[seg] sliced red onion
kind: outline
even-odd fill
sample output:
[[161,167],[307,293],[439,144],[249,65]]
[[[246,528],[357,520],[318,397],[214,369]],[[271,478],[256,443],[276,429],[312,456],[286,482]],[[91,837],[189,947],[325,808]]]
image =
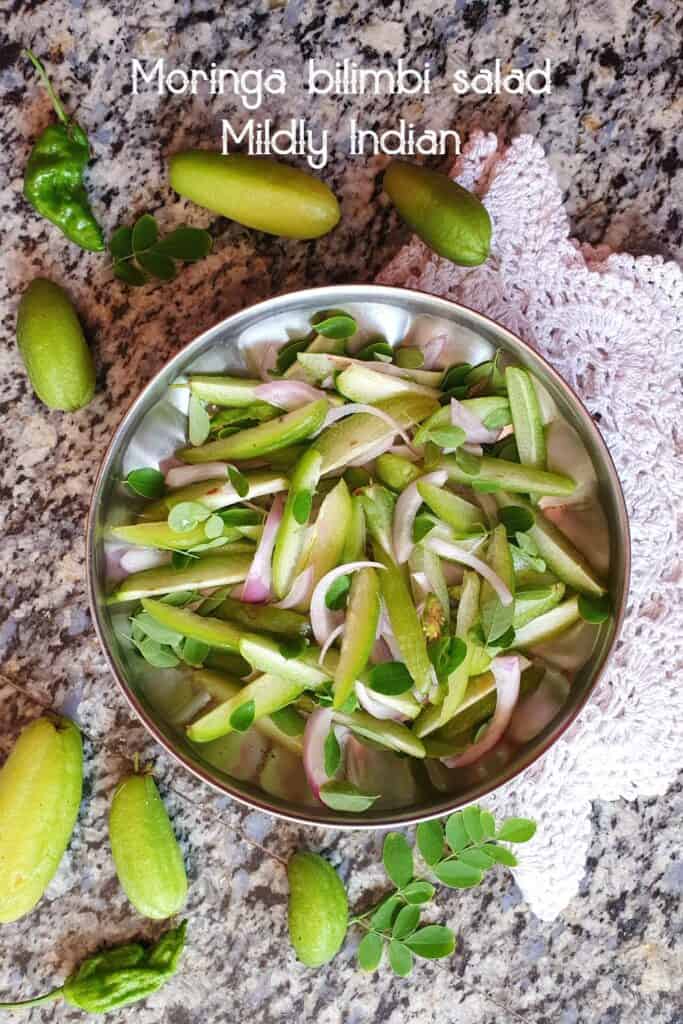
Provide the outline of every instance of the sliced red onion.
[[502,604],[506,606],[512,603],[514,597],[505,583],[486,562],[455,544],[438,538],[430,538],[428,534],[425,543],[428,548],[441,557],[464,564],[478,572],[494,589]]
[[305,382],[291,379],[283,379],[266,383],[256,387],[254,391],[256,398],[288,411],[296,409],[319,399],[328,397],[325,392]]
[[278,493],[274,500],[265,522],[262,534],[257,547],[248,573],[240,593],[240,600],[247,603],[263,603],[270,600],[271,596],[272,568],[271,562],[277,533],[282,518],[284,506],[284,494]]
[[509,723],[519,695],[521,671],[521,661],[518,655],[503,655],[493,659],[490,668],[495,680],[497,697],[495,711],[481,739],[460,755],[441,759],[448,768],[462,768],[474,763],[495,746],[504,734]]
[[398,434],[409,448],[413,451],[409,435],[394,418],[383,410],[371,405],[363,403],[347,403],[347,404],[330,409],[327,414],[321,430],[322,430],[341,419],[353,414],[362,413],[373,415],[382,420],[393,430],[394,434]]
[[222,462],[212,462],[202,464],[177,466],[167,470],[165,477],[166,486],[170,489],[175,489],[206,480],[212,479],[227,478],[227,464]]
[[267,342],[245,346],[243,351],[249,371],[255,375],[259,376],[263,381],[270,381],[270,371],[274,369],[276,365],[278,352],[284,343]]
[[169,563],[172,557],[170,552],[151,548],[133,548],[124,552],[120,557],[119,563],[122,570],[129,574],[138,572],[164,565]]
[[391,454],[399,456],[411,462],[417,462],[421,460],[422,456],[417,450],[404,444],[402,445],[395,445],[393,444],[388,450]]
[[473,455],[479,456],[483,456],[483,447],[479,444],[470,443],[466,443],[461,446],[463,450]]
[[445,470],[438,470],[419,478],[403,490],[396,504],[393,531],[393,544],[396,561],[401,564],[407,561],[414,547],[414,542],[412,536],[414,521],[423,500],[418,490],[418,482],[427,483],[442,486],[446,482],[448,475]]
[[324,757],[324,745],[333,723],[333,712],[328,708],[318,708],[308,717],[303,736],[303,765],[308,782],[312,792],[316,799],[320,800],[320,787],[330,780],[325,770]]
[[355,687],[356,696],[363,709],[374,717],[380,720],[392,720],[399,721],[404,720],[404,716],[394,708],[388,706],[382,702],[381,696],[377,695],[362,683],[356,680]]
[[452,397],[450,406],[451,424],[465,430],[467,442],[473,444],[492,444],[498,439],[500,431],[487,429],[478,416],[464,406],[456,399]]
[[424,364],[422,368],[428,370],[442,370],[458,363],[462,358],[462,347],[446,333],[440,333],[424,340],[415,340],[410,343],[422,351],[424,358]]
[[[433,396],[435,389],[427,385],[417,383],[410,369],[400,367],[394,364],[374,360],[370,362],[346,356],[331,354],[326,354],[326,359],[336,368],[342,370],[350,366],[358,366],[366,370],[371,369],[376,372],[410,381],[418,389]],[[419,374],[422,370],[415,371]]]
[[331,570],[322,577],[313,590],[310,605],[310,617],[312,629],[317,643],[320,647],[324,646],[330,634],[338,624],[334,613],[326,606],[325,599],[327,591],[334,581],[340,577],[362,568],[385,568],[381,563],[369,561],[357,561],[341,565]]
[[281,601],[274,603],[274,607],[282,609],[288,609],[296,607],[304,601],[308,594],[312,579],[314,569],[310,566],[305,569],[295,578],[289,592]]
[[374,664],[384,663],[392,660],[392,654],[386,642],[382,636],[378,636],[373,646],[370,656],[370,661]]
[[379,634],[388,648],[391,656],[391,660],[399,661],[403,661],[403,657],[398,642],[394,633],[386,610],[383,605],[378,628]]
[[417,601],[422,601],[430,591],[430,584],[425,572],[420,571],[411,572],[411,578],[414,584],[413,591],[414,599]]
[[[341,621],[332,631],[325,642],[321,649],[318,660],[318,664],[322,665],[330,647],[339,636],[344,632],[345,626],[344,621]],[[341,615],[343,620],[343,613],[337,613]]]
[[362,455],[345,464],[349,467],[364,467],[368,465],[391,448],[393,444],[393,437],[388,437],[378,442]]

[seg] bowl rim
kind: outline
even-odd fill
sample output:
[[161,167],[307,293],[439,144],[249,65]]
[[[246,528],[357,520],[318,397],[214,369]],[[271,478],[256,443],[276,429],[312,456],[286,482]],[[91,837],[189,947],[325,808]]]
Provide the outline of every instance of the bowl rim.
[[[624,494],[611,454],[590,412],[571,386],[542,354],[504,325],[468,305],[423,290],[378,284],[349,283],[295,289],[249,304],[211,325],[173,354],[153,375],[124,411],[103,454],[92,488],[85,527],[87,591],[90,611],[98,642],[108,667],[128,705],[155,740],[173,759],[198,780],[243,805],[295,824],[349,831],[405,827],[442,817],[498,791],[538,763],[575,721],[592,696],[601,680],[618,643],[628,603],[631,572],[631,533]],[[618,512],[618,522],[613,525],[623,540],[623,592],[618,608],[614,609],[614,627],[611,639],[601,653],[590,683],[562,720],[531,753],[514,757],[495,781],[488,779],[472,787],[466,796],[445,793],[438,804],[418,813],[412,808],[405,814],[399,809],[381,812],[382,817],[368,818],[358,814],[339,819],[327,814],[311,817],[301,810],[271,806],[266,796],[248,794],[210,775],[200,763],[193,762],[167,738],[143,703],[127,684],[111,655],[101,622],[95,580],[96,515],[101,491],[117,449],[119,438],[163,373],[169,372],[174,364],[184,362],[192,349],[200,349],[205,339],[225,326],[263,311],[275,313],[279,306],[321,295],[327,303],[336,294],[346,294],[345,302],[406,300],[413,296],[420,300],[428,299],[444,306],[444,311],[463,310],[476,320],[491,327],[543,364],[544,369],[560,388],[566,390],[581,411],[605,464]],[[347,295],[349,288],[355,292],[351,300]]]

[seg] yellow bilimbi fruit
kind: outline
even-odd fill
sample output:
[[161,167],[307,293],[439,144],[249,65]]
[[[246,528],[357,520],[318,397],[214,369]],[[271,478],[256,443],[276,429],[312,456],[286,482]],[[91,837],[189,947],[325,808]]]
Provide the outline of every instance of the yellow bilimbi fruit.
[[75,724],[67,718],[46,716],[34,721],[23,730],[0,772],[0,923],[8,923],[25,915],[37,904],[56,871],[70,839],[77,816],[82,790],[82,748],[80,732]]

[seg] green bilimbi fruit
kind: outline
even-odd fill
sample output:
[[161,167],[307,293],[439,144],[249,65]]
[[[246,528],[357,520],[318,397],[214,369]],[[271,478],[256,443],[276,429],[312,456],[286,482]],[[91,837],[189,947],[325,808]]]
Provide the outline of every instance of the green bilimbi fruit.
[[170,162],[170,184],[179,194],[206,208],[247,226],[273,235],[299,239],[317,238],[329,232],[340,220],[339,202],[326,184],[302,171],[272,159],[240,154],[225,155],[201,150],[192,150],[172,155]]
[[59,286],[44,278],[35,278],[25,291],[20,302],[17,320],[17,342],[30,380],[36,394],[49,408],[65,411],[74,411],[88,404],[93,397],[95,386],[95,374],[93,360],[76,313],[67,295]]
[[176,914],[185,903],[187,892],[187,879],[182,856],[167,813],[152,776],[147,773],[136,773],[123,780],[114,793],[109,819],[109,835],[114,862],[119,880],[128,898],[138,912],[149,918],[162,919]]
[[288,865],[288,877],[290,889],[288,917],[290,939],[299,960],[308,967],[318,967],[332,959],[342,945],[348,926],[348,902],[346,892],[340,878],[330,864],[319,855],[309,852],[297,852],[291,858]]
[[0,924],[20,919],[37,904],[54,874],[67,847],[76,820],[82,792],[82,747],[80,733],[75,724],[66,718],[46,716],[34,721],[23,730],[0,772]]
[[388,165],[383,182],[384,188],[403,219],[428,246],[440,255],[459,265],[476,266],[484,263],[489,254],[492,228],[489,214],[479,199],[444,174],[399,160],[394,160]]

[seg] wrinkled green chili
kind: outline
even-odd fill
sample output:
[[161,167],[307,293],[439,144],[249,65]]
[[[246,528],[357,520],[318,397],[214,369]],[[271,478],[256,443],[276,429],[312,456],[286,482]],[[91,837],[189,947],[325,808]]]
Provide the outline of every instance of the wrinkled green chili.
[[83,181],[84,172],[90,157],[89,141],[82,128],[68,117],[59,98],[53,88],[42,64],[29,49],[23,52],[33,64],[48,92],[59,122],[48,126],[37,139],[30,153],[24,177],[24,195],[31,205],[44,217],[52,222],[72,241],[85,250],[100,251],[105,248],[102,231],[91,209]]
[[60,998],[71,1005],[90,1013],[104,1013],[147,997],[157,991],[176,971],[185,943],[187,922],[183,921],[179,926],[164,933],[154,945],[147,948],[139,943],[131,943],[91,956],[58,988],[44,995],[27,1001],[12,1003],[0,1003],[0,1009],[26,1009]]

